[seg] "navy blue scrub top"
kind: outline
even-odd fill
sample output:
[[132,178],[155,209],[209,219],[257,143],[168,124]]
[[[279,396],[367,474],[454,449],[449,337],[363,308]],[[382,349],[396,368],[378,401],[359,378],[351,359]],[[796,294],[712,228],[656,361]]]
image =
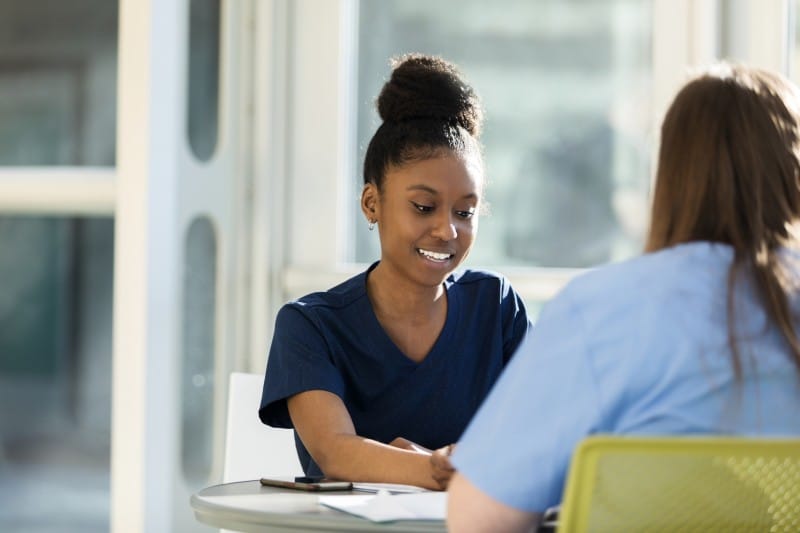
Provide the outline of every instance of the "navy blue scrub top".
[[[448,304],[446,321],[439,337],[424,360],[417,363],[406,357],[386,334],[374,313],[366,291],[366,278],[376,263],[366,271],[325,292],[314,293],[284,305],[278,313],[266,371],[259,417],[266,424],[274,427],[293,428],[285,399],[301,392],[312,390],[329,391],[342,399],[352,419],[357,435],[387,443],[400,436],[431,449],[457,442],[470,420],[531,326],[523,302],[504,277],[491,272],[467,270],[452,274],[445,282]],[[321,471],[295,433],[298,456],[306,475],[322,475]]]

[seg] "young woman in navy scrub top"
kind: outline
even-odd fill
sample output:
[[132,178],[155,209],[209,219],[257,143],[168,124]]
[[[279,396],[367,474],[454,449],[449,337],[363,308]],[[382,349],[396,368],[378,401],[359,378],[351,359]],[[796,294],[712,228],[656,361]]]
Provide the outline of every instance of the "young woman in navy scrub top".
[[453,471],[447,455],[531,326],[522,301],[503,276],[486,271],[457,269],[470,252],[477,232],[485,182],[479,134],[483,114],[476,94],[451,63],[435,57],[410,54],[394,62],[391,78],[384,86],[376,103],[383,122],[370,141],[365,158],[361,208],[370,229],[377,228],[382,256],[366,271],[325,292],[311,294],[285,305],[279,312],[269,355],[259,416],[266,425],[294,428],[298,454],[306,474],[346,480],[410,484],[444,490]]

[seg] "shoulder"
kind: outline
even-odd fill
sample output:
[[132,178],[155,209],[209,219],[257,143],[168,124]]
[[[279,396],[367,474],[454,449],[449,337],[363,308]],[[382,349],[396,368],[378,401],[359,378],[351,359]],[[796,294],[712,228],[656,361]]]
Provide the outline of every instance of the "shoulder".
[[729,247],[707,243],[690,243],[644,255],[618,263],[598,267],[574,278],[558,295],[545,305],[537,321],[537,327],[545,325],[560,332],[580,333],[587,343],[611,347],[621,351],[623,345],[639,350],[648,342],[658,344],[669,331],[684,331],[687,336],[702,338],[703,332],[718,325],[713,317],[719,316],[719,305],[724,307],[728,269],[733,255]]
[[448,278],[446,282],[448,286],[461,290],[476,292],[493,292],[502,296],[514,291],[510,283],[506,277],[494,271],[477,269],[465,269],[453,273]]
[[366,271],[355,276],[330,289],[311,293],[286,303],[279,311],[279,320],[282,316],[299,314],[309,317],[330,312],[338,313],[345,312],[347,308],[360,299],[366,296]]
[[627,299],[638,302],[661,299],[667,297],[675,291],[704,293],[704,289],[710,288],[724,281],[724,274],[729,267],[732,257],[732,250],[725,245],[702,242],[696,242],[676,246],[617,263],[597,267],[573,279],[565,288],[559,296],[585,304],[595,300],[607,301],[610,297]]

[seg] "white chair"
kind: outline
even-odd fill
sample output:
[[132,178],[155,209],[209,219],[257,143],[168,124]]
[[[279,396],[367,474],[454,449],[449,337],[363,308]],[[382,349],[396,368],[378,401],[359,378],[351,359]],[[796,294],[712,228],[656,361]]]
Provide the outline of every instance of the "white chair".
[[263,384],[264,375],[234,372],[230,374],[223,476],[223,482],[251,480],[266,477],[304,475],[295,448],[293,430],[268,427],[261,422],[258,416]]

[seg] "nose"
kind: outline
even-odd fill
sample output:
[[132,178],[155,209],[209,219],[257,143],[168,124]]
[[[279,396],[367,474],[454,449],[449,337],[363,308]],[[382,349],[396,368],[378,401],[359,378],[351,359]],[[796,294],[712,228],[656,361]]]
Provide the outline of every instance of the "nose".
[[451,215],[448,213],[444,213],[436,218],[434,227],[432,233],[433,236],[443,241],[448,241],[456,239],[458,235],[456,225],[452,219]]

